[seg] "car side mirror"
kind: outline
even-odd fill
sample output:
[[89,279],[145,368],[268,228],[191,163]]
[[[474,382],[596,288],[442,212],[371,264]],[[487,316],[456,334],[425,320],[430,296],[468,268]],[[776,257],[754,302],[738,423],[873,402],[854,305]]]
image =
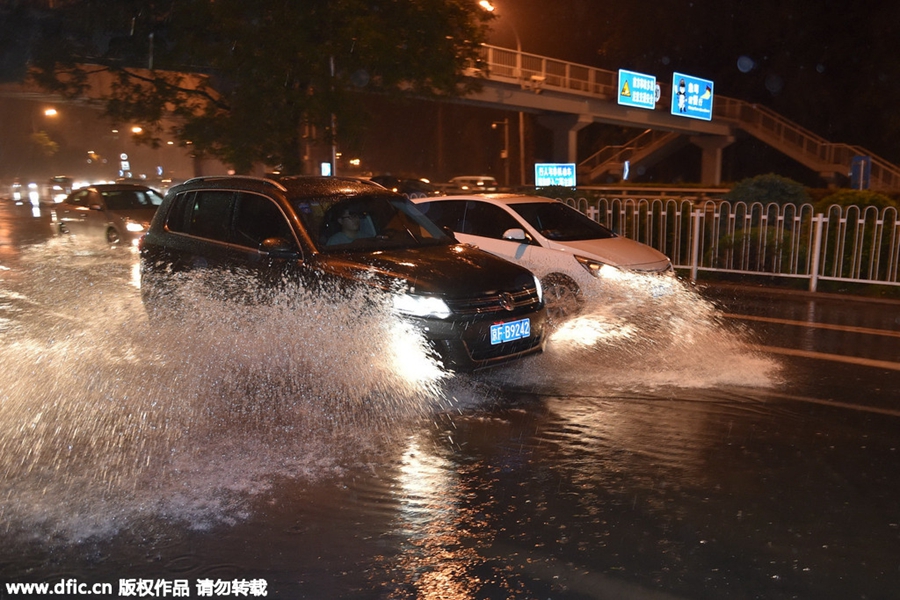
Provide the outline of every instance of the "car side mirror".
[[263,240],[259,246],[259,251],[265,253],[282,257],[296,257],[297,253],[295,245],[289,240],[279,237],[271,237]]
[[526,242],[528,238],[524,230],[520,228],[512,228],[505,231],[502,236],[502,239],[512,241]]
[[458,240],[455,235],[454,231],[449,227],[445,226],[441,227],[442,231],[452,239],[458,242]]

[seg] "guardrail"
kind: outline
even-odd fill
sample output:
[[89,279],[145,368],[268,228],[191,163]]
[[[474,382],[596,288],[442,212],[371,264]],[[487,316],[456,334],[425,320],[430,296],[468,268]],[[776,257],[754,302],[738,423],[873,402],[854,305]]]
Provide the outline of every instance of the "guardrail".
[[827,281],[900,286],[900,219],[895,207],[879,209],[872,206],[829,206],[825,212],[817,212],[812,204],[794,205],[730,202],[712,199],[698,200],[687,198],[648,198],[608,195],[594,200],[566,198],[565,202],[622,235],[654,247],[669,256],[676,268],[689,271],[693,281],[701,271],[799,279],[808,281],[809,291],[816,291],[820,281]]

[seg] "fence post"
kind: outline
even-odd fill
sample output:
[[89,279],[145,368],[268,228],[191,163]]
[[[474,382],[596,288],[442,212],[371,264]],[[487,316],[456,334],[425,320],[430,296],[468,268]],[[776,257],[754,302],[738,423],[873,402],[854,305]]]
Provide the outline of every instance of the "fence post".
[[691,281],[696,282],[697,280],[699,263],[699,248],[700,234],[701,212],[698,208],[692,212],[693,221],[692,234],[691,267]]
[[810,280],[809,291],[813,292],[817,291],[818,273],[819,269],[823,227],[825,218],[823,213],[815,215],[813,220],[815,224]]

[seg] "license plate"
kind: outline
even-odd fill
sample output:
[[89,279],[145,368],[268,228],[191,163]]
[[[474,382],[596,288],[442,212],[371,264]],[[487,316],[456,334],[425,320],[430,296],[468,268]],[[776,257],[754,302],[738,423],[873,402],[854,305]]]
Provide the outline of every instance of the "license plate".
[[491,337],[491,344],[494,345],[529,337],[530,335],[530,319],[526,318],[520,320],[502,323],[493,324],[490,329]]

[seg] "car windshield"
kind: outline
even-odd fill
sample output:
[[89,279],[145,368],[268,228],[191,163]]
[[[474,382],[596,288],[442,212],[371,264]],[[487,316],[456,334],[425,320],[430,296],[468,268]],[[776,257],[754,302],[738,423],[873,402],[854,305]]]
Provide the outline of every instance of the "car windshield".
[[555,241],[572,241],[613,238],[615,234],[610,230],[576,210],[560,202],[529,202],[531,203],[511,204],[509,206],[547,239]]
[[442,245],[454,243],[455,240],[422,214],[417,207],[404,197],[386,196],[361,196],[346,198],[297,199],[294,203],[308,232],[319,250],[325,252],[365,251],[416,247],[426,245]]
[[162,203],[163,197],[155,191],[149,189],[147,190],[110,190],[101,192],[108,210],[125,210],[149,208],[156,208]]

